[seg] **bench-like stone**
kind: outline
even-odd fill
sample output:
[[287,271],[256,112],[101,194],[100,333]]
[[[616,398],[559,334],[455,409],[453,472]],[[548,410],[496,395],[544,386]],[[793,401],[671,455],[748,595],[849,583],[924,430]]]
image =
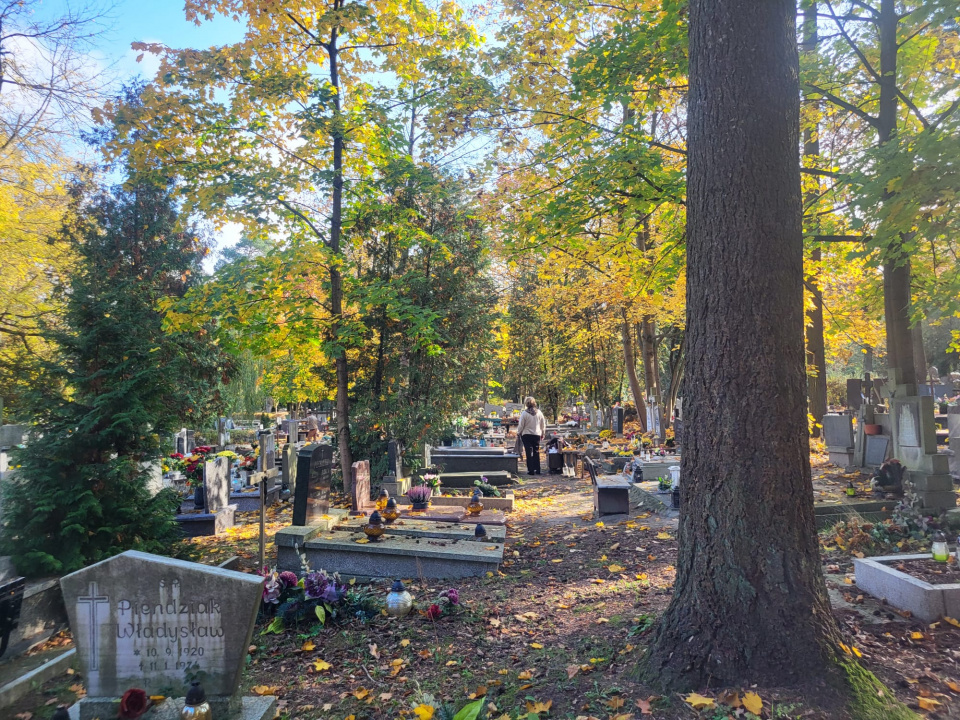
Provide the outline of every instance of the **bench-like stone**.
[[220,509],[215,513],[189,513],[176,515],[175,520],[180,526],[181,530],[186,538],[218,535],[235,524],[235,514],[238,510],[237,505],[231,504]]
[[629,497],[631,484],[625,480],[599,477],[594,485],[595,505],[598,515],[628,514],[630,507]]
[[[407,518],[401,518],[386,526],[386,532],[391,535],[401,536],[435,538],[455,540],[473,540],[475,531],[475,522],[464,522],[453,524],[446,524],[429,521],[415,520]],[[502,525],[494,525],[489,527],[485,524],[488,539],[493,542],[504,543],[506,535],[506,528]],[[338,529],[360,533],[366,518],[351,518],[340,525]]]
[[930,558],[929,554],[883,556],[854,560],[856,584],[861,589],[877,598],[883,599],[897,609],[909,611],[915,617],[927,623],[939,621],[943,617],[957,617],[960,612],[960,583],[933,585],[896,569],[893,565],[905,561]]

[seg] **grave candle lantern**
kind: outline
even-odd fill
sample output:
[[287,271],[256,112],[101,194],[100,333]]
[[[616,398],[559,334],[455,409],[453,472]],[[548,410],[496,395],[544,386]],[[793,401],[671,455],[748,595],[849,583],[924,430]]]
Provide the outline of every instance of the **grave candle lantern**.
[[399,512],[395,498],[390,498],[387,502],[381,514],[382,517],[385,523],[391,523],[399,517]]
[[385,509],[390,499],[389,494],[386,488],[381,488],[378,497],[376,501],[376,509],[381,511]]
[[386,598],[385,603],[385,609],[388,616],[393,617],[404,617],[409,613],[413,606],[413,597],[405,588],[403,584],[400,580],[396,580]]
[[939,562],[948,562],[949,558],[949,552],[946,537],[943,532],[938,531],[933,535],[932,542],[932,559]]
[[193,681],[185,699],[185,705],[180,714],[180,720],[212,720],[212,712],[210,704],[206,700],[205,692],[198,681]]
[[363,530],[367,537],[372,541],[376,541],[383,535],[385,530],[383,524],[382,517],[378,511],[374,511],[370,516],[368,524],[364,525]]
[[856,489],[852,481],[848,481],[848,484],[846,490],[846,495],[853,498],[856,494]]

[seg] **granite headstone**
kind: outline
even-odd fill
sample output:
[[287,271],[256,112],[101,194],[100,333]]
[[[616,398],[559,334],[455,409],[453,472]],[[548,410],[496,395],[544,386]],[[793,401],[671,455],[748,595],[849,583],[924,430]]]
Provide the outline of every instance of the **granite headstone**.
[[60,578],[60,582],[88,698],[81,702],[80,717],[109,717],[102,708],[112,707],[116,714],[116,700],[129,688],[141,688],[149,695],[184,696],[192,680],[200,679],[212,705],[221,709],[240,706],[237,693],[262,594],[262,577],[135,551],[129,551]]
[[888,436],[880,435],[865,435],[865,452],[864,465],[868,467],[878,467],[884,463],[887,458],[890,439]]
[[260,452],[258,462],[258,467],[261,472],[265,472],[276,468],[276,451],[275,436],[272,431],[261,431],[258,435]]
[[330,445],[310,444],[301,449],[297,455],[296,486],[294,494],[293,526],[307,526],[313,524],[329,511],[329,499],[333,462],[333,450]]
[[375,508],[375,503],[371,500],[370,477],[370,472],[369,459],[352,463],[352,470],[353,480],[351,490],[351,513],[354,515],[365,515]]

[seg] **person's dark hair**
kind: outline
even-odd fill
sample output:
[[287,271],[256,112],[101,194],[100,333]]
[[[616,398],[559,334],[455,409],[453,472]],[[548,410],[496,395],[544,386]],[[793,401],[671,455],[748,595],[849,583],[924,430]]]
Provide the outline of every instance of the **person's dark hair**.
[[636,456],[640,456],[642,453],[642,452],[639,448],[633,450],[633,454]]

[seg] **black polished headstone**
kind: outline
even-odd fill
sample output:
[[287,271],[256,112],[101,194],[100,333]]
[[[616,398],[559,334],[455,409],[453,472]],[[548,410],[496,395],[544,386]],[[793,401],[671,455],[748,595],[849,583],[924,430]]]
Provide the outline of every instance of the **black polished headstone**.
[[847,407],[853,410],[859,410],[862,404],[863,384],[861,380],[857,378],[847,378],[846,383]]
[[297,456],[296,483],[294,498],[293,526],[306,526],[312,524],[329,511],[329,498],[333,461],[333,450],[331,445],[310,444],[301,449]]

